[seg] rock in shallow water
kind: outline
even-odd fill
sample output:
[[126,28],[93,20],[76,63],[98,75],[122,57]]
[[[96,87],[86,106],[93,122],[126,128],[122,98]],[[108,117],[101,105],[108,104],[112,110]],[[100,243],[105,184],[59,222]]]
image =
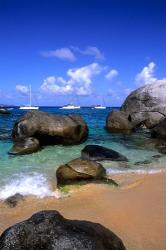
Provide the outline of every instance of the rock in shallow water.
[[16,141],[13,146],[9,152],[9,154],[14,155],[19,155],[30,154],[34,152],[36,152],[40,149],[40,145],[39,141],[35,138],[31,137],[27,138],[25,138],[21,140]]
[[133,125],[130,121],[128,117],[129,116],[125,114],[125,112],[117,110],[113,110],[112,112],[108,114],[106,122],[106,127],[109,132],[114,132],[125,133],[129,133],[133,130],[134,126]]
[[103,147],[99,145],[88,145],[84,147],[84,148],[81,152],[81,158],[85,160],[93,160],[100,161],[104,160],[117,161],[128,161],[127,157],[126,157],[115,151],[111,149],[104,147]]
[[62,215],[56,211],[42,211],[35,214],[30,218],[11,227],[4,231],[0,238],[0,249],[3,250],[60,250],[66,249],[69,250],[125,250],[126,249],[121,239],[112,232],[106,228],[99,224],[86,221],[70,220],[65,219]]
[[60,184],[69,184],[78,181],[83,180],[102,179],[105,177],[106,173],[106,171],[102,165],[94,161],[78,159],[75,159],[59,167],[56,172],[57,179],[57,183]]
[[88,129],[87,125],[80,115],[57,115],[39,111],[32,111],[27,113],[16,122],[12,132],[12,136],[14,140],[21,140],[28,137],[33,137],[39,140],[41,145],[60,144],[68,145],[73,144],[77,144],[83,141],[87,138],[88,134]]

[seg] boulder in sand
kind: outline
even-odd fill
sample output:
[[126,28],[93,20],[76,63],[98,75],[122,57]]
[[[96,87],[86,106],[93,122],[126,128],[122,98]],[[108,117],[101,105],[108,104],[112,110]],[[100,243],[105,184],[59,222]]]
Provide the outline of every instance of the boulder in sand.
[[78,250],[124,250],[126,249],[121,239],[108,229],[99,224],[86,221],[72,220],[65,219],[61,214],[56,211],[50,211],[42,211],[35,214],[30,218],[24,221],[14,225],[3,232],[0,238],[0,250],[9,250],[13,249],[22,250],[28,249],[29,250],[60,250],[64,249],[73,250],[73,249]]

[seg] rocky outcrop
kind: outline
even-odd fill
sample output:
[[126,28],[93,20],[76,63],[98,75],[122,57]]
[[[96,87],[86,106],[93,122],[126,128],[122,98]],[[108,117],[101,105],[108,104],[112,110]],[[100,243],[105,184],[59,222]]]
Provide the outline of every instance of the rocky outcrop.
[[88,129],[87,125],[80,115],[58,115],[50,114],[45,112],[37,111],[32,111],[27,113],[16,122],[13,129],[12,134],[13,139],[16,143],[14,146],[13,152],[17,148],[19,148],[19,143],[27,144],[27,138],[33,137],[38,140],[41,146],[45,145],[56,144],[71,145],[78,144],[82,142],[87,138],[88,134]]
[[8,153],[12,155],[19,155],[30,154],[34,152],[36,152],[40,149],[40,145],[39,141],[35,138],[31,137],[27,138],[24,138],[21,140],[16,141],[12,148],[11,149]]
[[126,99],[121,108],[121,111],[123,111],[128,115],[130,115],[131,119],[131,123],[133,115],[138,117],[139,114],[139,119],[137,119],[137,124],[139,124],[143,122],[148,128],[151,128],[158,124],[166,115],[166,80],[159,80],[151,84],[148,84],[132,92]]
[[119,112],[118,111],[114,111],[109,114],[107,118],[106,124],[106,128],[111,132],[121,132],[130,131],[135,128],[143,125],[147,127],[145,128],[151,129],[154,127],[162,120],[166,117],[166,80],[158,80],[152,84],[148,84],[132,92],[126,99],[121,108]]
[[86,221],[70,220],[65,219],[61,214],[56,211],[42,211],[35,214],[29,219],[19,223],[11,227],[4,231],[0,238],[0,250],[8,250],[12,249],[23,250],[27,249],[34,250],[60,250],[64,249],[73,250],[110,250],[108,249],[117,250],[125,250],[125,247],[121,239],[108,229],[99,224]]
[[104,161],[102,160],[119,161],[128,161],[128,159],[124,156],[117,152],[111,149],[104,147],[103,147],[99,145],[88,145],[84,147],[84,148],[81,152],[81,158],[85,160]]
[[57,184],[69,184],[77,181],[86,180],[97,180],[105,178],[106,172],[103,166],[100,164],[94,161],[78,159],[75,159],[59,167],[56,172],[57,180]]

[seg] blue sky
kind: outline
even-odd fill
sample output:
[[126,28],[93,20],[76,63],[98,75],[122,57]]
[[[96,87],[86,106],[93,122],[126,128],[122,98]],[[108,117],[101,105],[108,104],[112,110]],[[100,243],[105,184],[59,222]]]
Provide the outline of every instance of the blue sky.
[[33,91],[33,104],[40,105],[61,105],[70,102],[74,102],[81,105],[90,105],[99,103],[103,100],[107,106],[119,106],[130,91],[138,87],[166,77],[166,66],[165,62],[166,42],[166,1],[157,0],[153,1],[134,0],[58,0],[0,0],[0,103],[21,105],[20,104],[28,104],[28,87],[31,83]]

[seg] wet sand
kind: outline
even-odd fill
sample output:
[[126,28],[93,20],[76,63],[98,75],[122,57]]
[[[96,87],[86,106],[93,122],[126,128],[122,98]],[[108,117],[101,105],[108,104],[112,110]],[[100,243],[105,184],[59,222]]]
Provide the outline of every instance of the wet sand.
[[[136,175],[123,177],[121,176],[114,176],[114,179],[121,183],[121,187],[119,188],[101,184],[89,184],[84,186],[73,192],[71,196],[63,199],[47,198],[42,199],[28,198],[24,201],[19,203],[16,208],[9,208],[0,202],[0,233],[8,227],[31,216],[34,213],[41,210],[54,209],[62,213],[65,218],[75,219],[88,220],[100,223],[114,232],[122,239],[128,250],[166,250],[166,173],[159,173],[161,174],[145,175]],[[128,185],[124,184],[128,177]]]

